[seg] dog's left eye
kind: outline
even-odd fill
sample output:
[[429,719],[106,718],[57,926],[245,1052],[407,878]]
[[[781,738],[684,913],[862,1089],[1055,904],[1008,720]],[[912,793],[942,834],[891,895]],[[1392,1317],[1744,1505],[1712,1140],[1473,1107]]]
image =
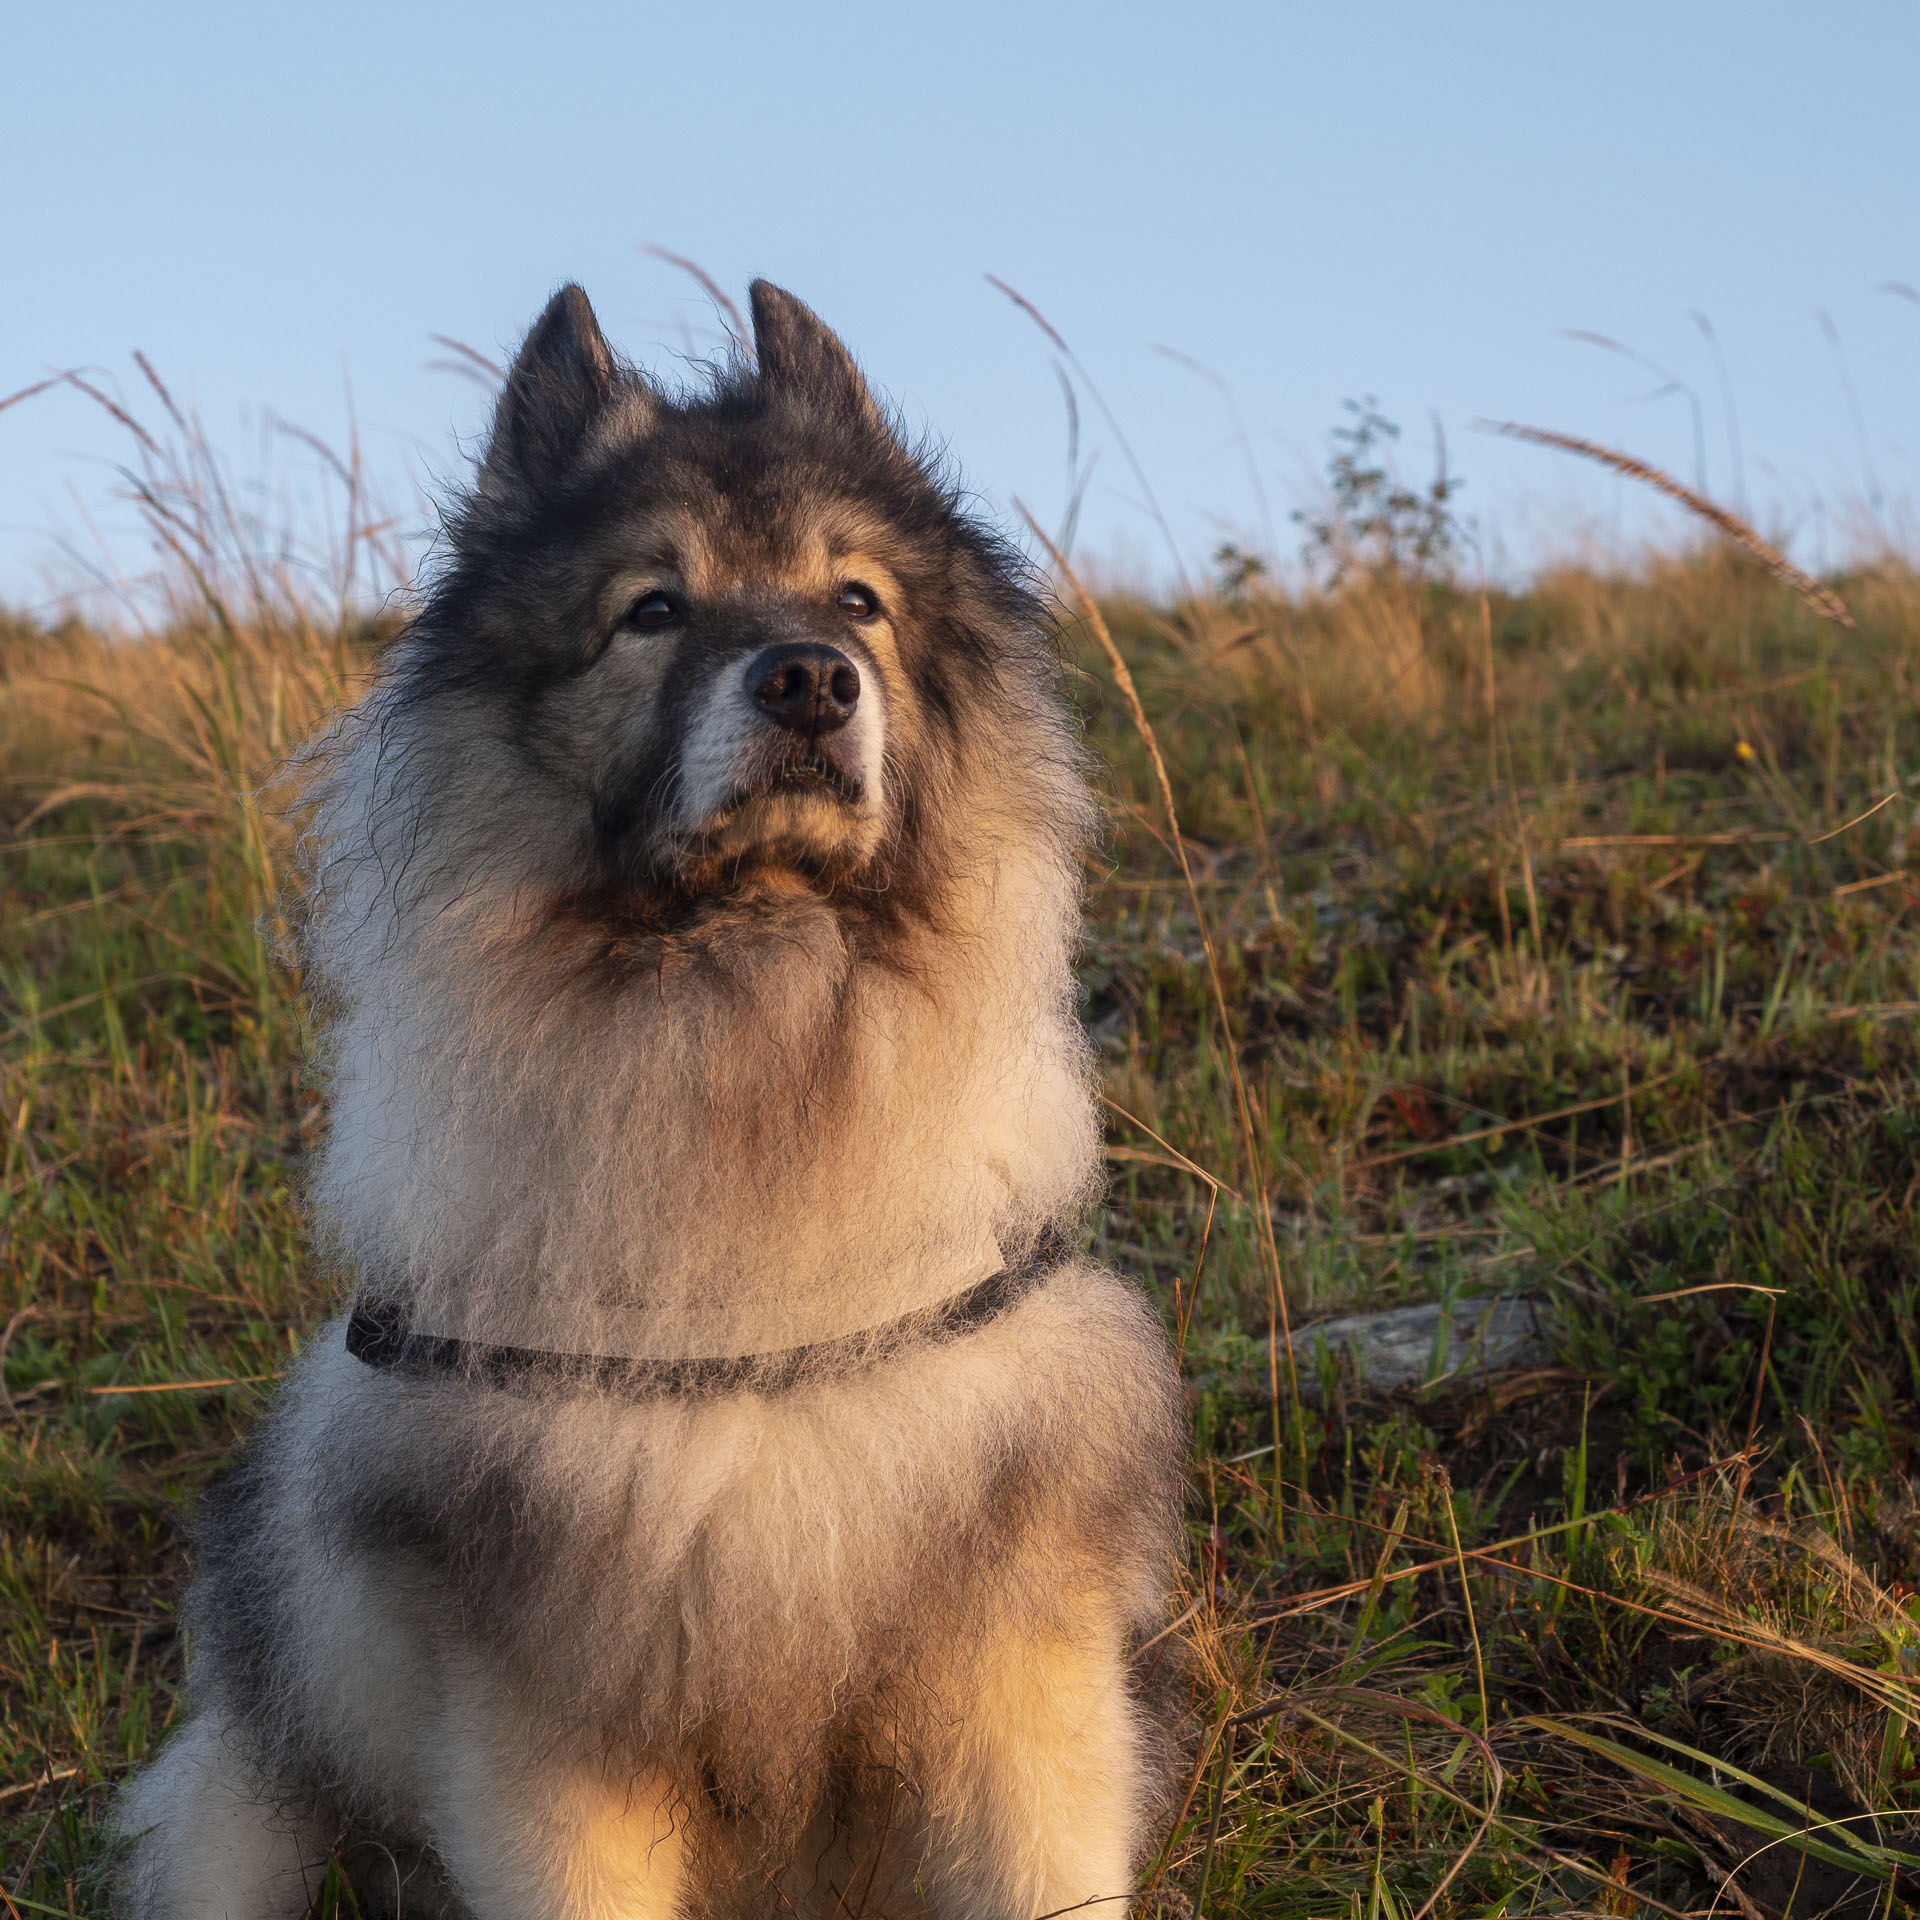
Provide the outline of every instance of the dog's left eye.
[[658,629],[675,623],[680,618],[680,610],[671,597],[664,592],[652,591],[635,600],[623,616],[621,625],[627,629],[642,630]]
[[850,617],[857,620],[871,619],[878,611],[878,598],[871,589],[858,582],[849,582],[840,590],[837,603],[840,609]]

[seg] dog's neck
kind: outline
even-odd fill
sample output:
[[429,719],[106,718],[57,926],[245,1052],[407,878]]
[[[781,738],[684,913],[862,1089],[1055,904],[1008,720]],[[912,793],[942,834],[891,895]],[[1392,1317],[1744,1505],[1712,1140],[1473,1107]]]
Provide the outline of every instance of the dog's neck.
[[1068,954],[1077,909],[1072,877],[1056,858],[1011,846],[956,883],[940,928],[871,959],[831,903],[799,892],[776,911],[715,917],[707,937],[628,945],[612,965],[604,929],[558,922],[528,888],[470,884],[424,913],[388,910],[341,997],[332,1037],[333,1124],[315,1195],[335,1250],[439,1331],[582,1350],[684,1355],[771,1348],[850,1332],[960,1291],[1021,1250],[1084,1197],[1096,1145],[1082,1041],[1070,1012]]

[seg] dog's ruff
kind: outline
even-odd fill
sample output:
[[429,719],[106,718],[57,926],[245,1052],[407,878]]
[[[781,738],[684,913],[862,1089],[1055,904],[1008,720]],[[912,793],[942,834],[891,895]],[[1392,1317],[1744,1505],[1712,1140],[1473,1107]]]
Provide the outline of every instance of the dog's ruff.
[[297,1920],[336,1858],[365,1910],[477,1920],[716,1920],[732,1914],[1019,1920],[1126,1898],[1158,1805],[1168,1747],[1127,1649],[1149,1641],[1162,1679],[1185,1461],[1178,1385],[1161,1317],[1137,1290],[1073,1249],[1099,1174],[1099,1132],[1072,968],[1083,854],[1097,826],[1046,620],[1018,560],[889,421],[838,341],[796,300],[755,284],[755,358],[678,397],[616,361],[578,289],[557,295],[514,361],[473,491],[454,506],[441,564],[366,696],[306,754],[312,817],[301,950],[320,1016],[330,1127],[310,1184],[319,1247],[363,1301],[312,1336],[239,1464],[203,1502],[188,1605],[190,1712],[120,1803],[119,1920]]

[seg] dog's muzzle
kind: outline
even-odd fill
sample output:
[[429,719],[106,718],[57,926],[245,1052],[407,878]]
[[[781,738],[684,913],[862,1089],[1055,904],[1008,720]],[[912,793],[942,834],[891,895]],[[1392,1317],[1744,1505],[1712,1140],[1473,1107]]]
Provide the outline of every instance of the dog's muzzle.
[[747,750],[744,760],[754,770],[742,784],[751,792],[815,792],[850,805],[857,805],[867,784],[866,747],[873,716],[860,712],[863,683],[860,669],[846,653],[830,645],[812,641],[775,645],[749,657],[740,683],[764,731],[761,740]]
[[887,704],[879,671],[860,651],[812,639],[789,639],[750,648],[718,668],[688,711],[659,840],[669,855],[687,849],[701,859],[752,860],[760,856],[839,864],[871,854],[878,840],[883,812]]

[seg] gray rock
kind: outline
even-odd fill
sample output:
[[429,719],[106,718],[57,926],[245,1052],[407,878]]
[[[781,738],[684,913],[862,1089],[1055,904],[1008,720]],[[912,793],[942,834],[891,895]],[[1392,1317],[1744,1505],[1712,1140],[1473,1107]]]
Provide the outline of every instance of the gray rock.
[[1552,1327],[1545,1307],[1531,1300],[1508,1296],[1463,1298],[1323,1321],[1294,1329],[1294,1346],[1303,1398],[1318,1399],[1323,1354],[1350,1363],[1356,1379],[1382,1389],[1433,1384],[1454,1377],[1547,1363],[1553,1358]]

